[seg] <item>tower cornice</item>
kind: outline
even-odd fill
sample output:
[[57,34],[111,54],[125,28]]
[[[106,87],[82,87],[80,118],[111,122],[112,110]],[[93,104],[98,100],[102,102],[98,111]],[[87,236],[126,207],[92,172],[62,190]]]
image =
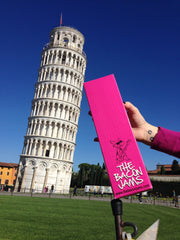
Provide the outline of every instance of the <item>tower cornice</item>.
[[60,27],[56,27],[51,30],[50,35],[55,31],[59,31],[57,30],[61,31],[65,31],[74,32],[74,33],[82,36],[83,40],[85,40],[84,35],[78,30],[72,27],[64,26],[58,26]]
[[52,49],[50,50],[54,49],[63,50],[63,51],[70,50],[77,54],[77,53],[81,55],[83,58],[84,56],[86,63],[87,61],[87,57],[85,52],[84,51],[79,49],[75,47],[69,46],[68,47],[63,45],[62,43],[57,44],[47,43],[43,48],[43,50],[41,54],[45,53],[43,52],[49,49]]

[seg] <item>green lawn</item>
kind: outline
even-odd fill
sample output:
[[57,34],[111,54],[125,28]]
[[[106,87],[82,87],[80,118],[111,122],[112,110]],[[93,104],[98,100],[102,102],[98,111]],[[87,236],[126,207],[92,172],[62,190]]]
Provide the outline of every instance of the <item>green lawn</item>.
[[[111,240],[116,239],[115,235],[114,218],[112,214],[110,202],[93,201],[85,200],[63,199],[49,198],[5,196],[0,195],[0,240],[56,240],[54,239],[63,240]],[[159,229],[158,240],[180,240],[180,230],[179,226],[180,222],[180,210],[166,207],[150,205],[123,203],[123,220],[134,222],[138,227],[139,233],[141,233],[159,218],[160,220],[160,225]]]

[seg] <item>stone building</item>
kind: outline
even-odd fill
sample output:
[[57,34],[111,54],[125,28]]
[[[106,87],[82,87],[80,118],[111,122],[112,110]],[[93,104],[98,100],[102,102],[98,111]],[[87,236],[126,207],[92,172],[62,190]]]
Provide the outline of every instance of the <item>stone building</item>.
[[71,179],[73,162],[73,156],[75,148],[76,135],[78,127],[78,121],[80,113],[80,108],[86,63],[86,56],[83,51],[84,37],[79,31],[73,28],[60,26],[53,29],[50,33],[50,42],[43,48],[37,83],[35,85],[35,93],[32,102],[31,113],[28,119],[28,126],[24,141],[24,145],[22,153],[20,156],[19,167],[15,189],[15,191],[31,191],[42,192],[45,187],[49,188],[54,185],[54,193],[68,193]]
[[6,185],[10,186],[14,186],[16,178],[18,166],[18,164],[12,163],[0,162],[0,188],[2,188]]

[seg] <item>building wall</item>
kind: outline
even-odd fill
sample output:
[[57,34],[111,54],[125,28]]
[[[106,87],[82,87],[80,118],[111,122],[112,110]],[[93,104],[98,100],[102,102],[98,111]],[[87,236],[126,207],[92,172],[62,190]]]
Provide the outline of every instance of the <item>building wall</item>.
[[150,180],[158,181],[167,182],[180,182],[180,176],[178,175],[149,175]]
[[18,164],[12,164],[4,163],[0,163],[0,184],[3,185],[14,185],[16,179]]

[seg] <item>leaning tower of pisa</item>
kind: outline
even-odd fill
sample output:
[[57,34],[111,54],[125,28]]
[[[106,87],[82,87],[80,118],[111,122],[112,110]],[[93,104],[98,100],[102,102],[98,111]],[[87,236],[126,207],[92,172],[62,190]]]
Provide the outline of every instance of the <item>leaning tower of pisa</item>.
[[83,51],[84,37],[78,30],[69,27],[61,26],[53,29],[50,33],[50,41],[43,49],[41,56],[41,62],[39,70],[38,79],[35,85],[35,92],[30,115],[28,119],[28,125],[26,134],[24,138],[24,144],[22,154],[20,155],[19,168],[15,187],[15,191],[27,192],[31,191],[42,192],[46,186],[49,190],[54,184],[54,193],[68,193],[70,185],[76,136],[78,125],[78,121],[80,113],[80,108],[86,63],[86,56]]

